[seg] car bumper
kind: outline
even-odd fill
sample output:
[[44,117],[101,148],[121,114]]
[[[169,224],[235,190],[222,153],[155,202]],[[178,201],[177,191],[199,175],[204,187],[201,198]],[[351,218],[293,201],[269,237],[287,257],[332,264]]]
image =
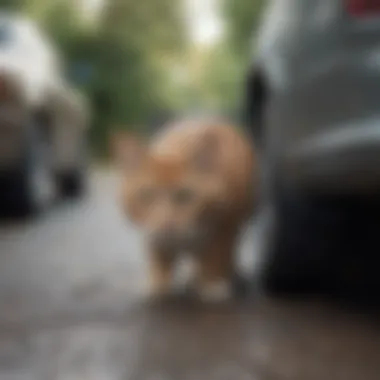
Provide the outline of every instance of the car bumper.
[[0,211],[4,210],[8,205],[12,205],[16,203],[18,199],[19,192],[22,186],[22,179],[21,174],[19,170],[0,170]]
[[23,110],[16,107],[9,107],[0,104],[0,171],[10,169],[14,169],[15,166],[19,164],[23,156],[26,132],[25,127],[26,127],[25,116]]

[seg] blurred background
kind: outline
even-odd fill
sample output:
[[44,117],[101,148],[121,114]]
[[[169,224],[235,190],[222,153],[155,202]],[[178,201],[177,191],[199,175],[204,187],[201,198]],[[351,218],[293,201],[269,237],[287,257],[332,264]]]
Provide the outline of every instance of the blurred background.
[[[325,274],[341,290],[347,290],[342,278],[353,278],[360,272],[364,278],[379,278],[373,263],[379,262],[377,252],[379,203],[367,205],[372,213],[338,199],[338,203],[311,199],[291,188],[273,186],[267,194],[276,194],[278,236],[266,230],[268,215],[264,213],[247,225],[239,250],[239,268],[247,280],[248,297],[237,298],[223,305],[199,305],[186,299],[154,304],[145,303],[142,294],[146,277],[143,241],[135,227],[123,216],[119,203],[120,179],[109,166],[109,135],[117,129],[150,133],[175,116],[209,114],[226,116],[242,125],[247,76],[256,47],[256,33],[265,4],[276,3],[278,14],[267,22],[273,51],[260,65],[271,67],[275,84],[280,64],[289,69],[290,84],[272,117],[278,150],[313,131],[331,132],[337,121],[365,119],[377,110],[376,98],[362,89],[360,98],[354,90],[364,77],[378,89],[377,82],[367,72],[368,67],[378,67],[378,53],[361,72],[345,55],[335,55],[335,44],[344,41],[321,33],[348,30],[340,27],[341,15],[332,4],[349,4],[352,13],[380,9],[376,1],[291,0],[287,1],[243,0],[0,0],[0,212],[6,216],[0,227],[0,380],[119,380],[184,379],[378,380],[380,371],[380,331],[372,316],[327,303],[315,295],[300,299],[277,299],[260,293],[256,283],[255,271],[261,238],[277,243],[278,253],[270,270],[273,284],[287,276],[306,278],[315,269],[324,285]],[[352,190],[352,182],[334,181],[341,171],[339,149],[335,166],[323,152],[311,163],[322,162],[314,174],[318,185],[327,168],[332,168],[327,187],[331,191],[331,181]],[[254,77],[255,91],[252,112],[258,121],[263,119],[263,94],[260,77]],[[367,37],[376,51],[378,34],[366,34],[370,28],[359,28],[363,35],[349,48],[356,60]],[[366,263],[374,277],[357,267],[357,260],[365,249],[374,253]],[[317,66],[313,76],[306,70],[327,51],[321,62],[331,64],[332,71]],[[310,165],[302,172],[296,164],[283,173],[299,174],[307,183]],[[347,269],[339,279],[331,269],[347,262]],[[366,160],[378,168],[377,151]],[[291,57],[296,65],[289,68],[283,58]],[[362,280],[362,289],[366,294],[372,285]],[[296,55],[283,54],[281,42]],[[343,178],[358,179],[347,169]],[[361,238],[355,244],[345,238]],[[307,268],[302,258],[311,257]],[[363,182],[373,185],[368,175]],[[351,169],[351,155],[345,163]],[[351,83],[352,72],[359,73]],[[345,61],[350,68],[342,72]],[[285,129],[291,132],[283,139]],[[369,150],[366,144],[360,154]]]
[[252,33],[259,19],[263,1],[165,0],[154,1],[90,0],[72,1],[26,0],[0,1],[2,44],[0,55],[0,78],[3,96],[0,117],[2,121],[0,145],[0,157],[1,211],[8,209],[7,214],[36,214],[57,198],[76,198],[84,194],[89,170],[94,167],[94,163],[105,162],[109,157],[109,138],[113,131],[120,129],[150,133],[167,121],[178,115],[207,114],[223,115],[241,121],[241,104],[244,91],[243,81],[247,71]]
[[59,51],[65,64],[64,69],[67,80],[81,90],[89,100],[92,114],[91,145],[96,156],[105,155],[109,129],[117,127],[143,129],[161,122],[161,120],[178,113],[205,110],[217,113],[236,114],[242,89],[241,85],[250,51],[249,44],[253,30],[258,19],[263,1],[227,0],[220,2],[213,0],[145,0],[141,1],[101,0],[60,1],[38,0],[2,0],[0,4],[2,10],[18,12],[38,23]]

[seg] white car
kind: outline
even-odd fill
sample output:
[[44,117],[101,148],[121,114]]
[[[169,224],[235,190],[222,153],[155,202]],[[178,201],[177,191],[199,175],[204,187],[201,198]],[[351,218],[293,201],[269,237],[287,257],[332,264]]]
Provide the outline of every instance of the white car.
[[85,175],[84,171],[86,138],[89,121],[88,108],[84,97],[66,82],[61,58],[51,43],[34,22],[19,15],[0,14],[0,213],[9,212],[33,213],[41,211],[58,196],[79,196],[84,189]]

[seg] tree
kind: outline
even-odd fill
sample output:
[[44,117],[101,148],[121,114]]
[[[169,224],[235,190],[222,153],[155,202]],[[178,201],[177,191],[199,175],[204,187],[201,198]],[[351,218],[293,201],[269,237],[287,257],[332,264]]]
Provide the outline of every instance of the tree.
[[10,11],[16,11],[22,8],[25,4],[25,0],[0,0],[0,8],[1,10]]
[[141,0],[137,2],[130,0],[109,0],[103,14],[97,36],[97,50],[93,62],[96,68],[96,74],[92,84],[91,95],[92,101],[97,117],[95,128],[95,139],[98,146],[104,142],[108,133],[108,129],[116,125],[128,128],[144,125],[161,109],[169,106],[168,99],[161,95],[165,92],[165,81],[168,69],[167,60],[179,55],[184,43],[182,28],[179,17],[180,3],[174,3],[168,0]]
[[239,99],[240,82],[242,75],[241,66],[235,56],[231,53],[230,48],[223,40],[221,43],[211,48],[208,52],[204,60],[202,73],[200,83],[202,83],[202,92],[205,102],[209,108],[228,114],[234,111],[237,106]]
[[77,0],[0,0],[0,8],[3,4],[5,9],[19,10],[38,21],[62,54],[67,64],[67,78],[82,89],[88,96],[93,112],[92,141],[97,152],[104,152],[110,127],[121,126],[128,128],[144,125],[158,110],[177,106],[174,97],[178,97],[179,92],[173,83],[169,81],[171,68],[181,55],[185,46],[185,34],[180,15],[181,9],[181,1],[163,0],[108,0],[96,26],[89,28],[79,16]]
[[236,55],[246,58],[249,53],[251,47],[250,45],[251,39],[258,25],[263,8],[267,0],[223,0],[223,4],[222,11],[226,27],[226,41]]
[[252,49],[251,44],[251,39],[260,19],[262,8],[266,0],[222,0],[222,14],[225,28],[222,40],[215,46],[211,47],[205,54],[204,63],[200,83],[202,83],[202,88],[201,92],[206,104],[222,113],[233,114],[239,111],[241,100],[243,93],[243,83],[247,68],[248,63],[248,59]]

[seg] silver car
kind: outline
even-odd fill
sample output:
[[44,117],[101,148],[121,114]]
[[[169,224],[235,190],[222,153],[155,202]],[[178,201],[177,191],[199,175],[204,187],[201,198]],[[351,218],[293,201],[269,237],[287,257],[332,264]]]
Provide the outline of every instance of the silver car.
[[58,196],[79,196],[84,189],[85,165],[84,149],[89,119],[85,98],[66,82],[62,59],[49,40],[34,22],[21,16],[2,13],[0,17],[0,214],[11,212],[32,213],[42,211]]
[[[262,254],[264,267],[262,272],[265,286],[272,291],[298,290],[346,287],[346,280],[354,278],[367,289],[373,286],[374,276],[367,275],[380,261],[376,244],[380,230],[380,191],[380,1],[362,0],[269,0],[259,31],[259,38],[254,40],[254,52],[247,82],[247,105],[249,124],[263,162],[263,203],[268,211],[267,228],[263,236]],[[357,260],[371,255],[372,260]]]

